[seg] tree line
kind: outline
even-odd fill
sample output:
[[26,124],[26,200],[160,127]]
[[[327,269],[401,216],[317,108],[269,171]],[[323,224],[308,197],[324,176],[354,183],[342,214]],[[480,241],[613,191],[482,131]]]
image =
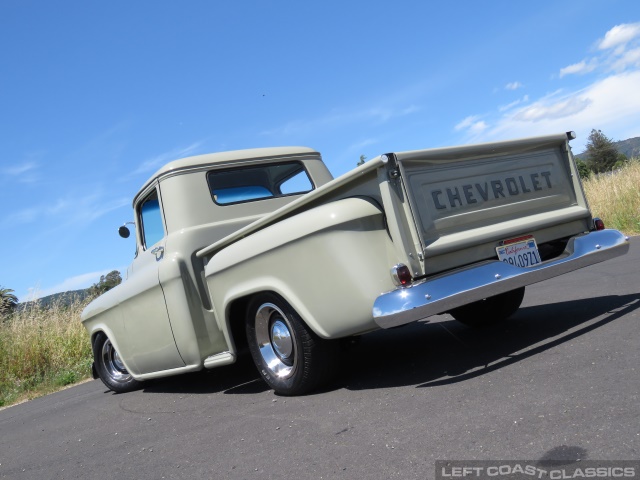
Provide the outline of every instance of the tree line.
[[576,162],[579,174],[581,178],[588,178],[593,174],[598,174],[618,169],[624,166],[629,160],[625,154],[619,152],[613,140],[608,137],[600,130],[592,129],[586,145],[585,156],[585,160],[576,157]]

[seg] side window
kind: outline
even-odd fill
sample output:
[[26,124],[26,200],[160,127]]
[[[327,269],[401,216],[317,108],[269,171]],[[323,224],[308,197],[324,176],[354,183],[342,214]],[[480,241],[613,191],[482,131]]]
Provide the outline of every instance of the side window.
[[157,192],[154,192],[143,201],[139,208],[140,223],[142,228],[142,237],[145,248],[151,246],[161,240],[164,236],[164,230],[162,220],[162,214],[160,208]]

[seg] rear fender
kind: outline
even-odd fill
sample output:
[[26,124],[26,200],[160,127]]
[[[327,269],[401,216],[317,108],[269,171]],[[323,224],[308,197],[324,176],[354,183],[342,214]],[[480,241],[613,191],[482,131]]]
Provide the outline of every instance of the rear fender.
[[289,303],[315,333],[324,338],[337,338],[378,328],[372,319],[371,308],[376,296],[394,286],[388,268],[394,264],[394,250],[384,223],[383,212],[375,202],[362,198],[346,198],[320,206],[279,222],[232,244],[216,254],[205,268],[206,280],[213,299],[220,328],[229,332],[230,322],[239,320],[230,318],[234,303],[260,292],[275,292]]

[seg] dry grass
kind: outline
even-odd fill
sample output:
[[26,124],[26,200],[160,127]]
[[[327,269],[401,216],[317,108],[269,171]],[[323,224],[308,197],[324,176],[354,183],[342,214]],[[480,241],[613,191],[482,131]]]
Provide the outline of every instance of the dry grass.
[[607,228],[617,229],[628,235],[635,235],[640,234],[640,159],[636,158],[621,169],[613,173],[593,176],[582,183],[594,217],[601,217]]
[[55,304],[49,307],[44,307],[36,303],[7,317],[0,318],[0,407],[49,393],[67,385],[75,383],[91,376],[92,353],[88,335],[80,321],[80,313],[89,300],[73,302],[70,306]]

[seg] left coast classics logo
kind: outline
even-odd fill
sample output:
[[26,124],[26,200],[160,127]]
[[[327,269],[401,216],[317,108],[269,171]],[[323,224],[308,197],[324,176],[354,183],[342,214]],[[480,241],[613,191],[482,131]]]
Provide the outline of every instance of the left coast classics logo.
[[449,461],[437,460],[435,470],[435,480],[450,480],[454,479],[475,480],[532,480],[536,479],[551,480],[597,479],[640,479],[640,461],[607,461],[585,460],[567,465],[549,465],[536,461]]

